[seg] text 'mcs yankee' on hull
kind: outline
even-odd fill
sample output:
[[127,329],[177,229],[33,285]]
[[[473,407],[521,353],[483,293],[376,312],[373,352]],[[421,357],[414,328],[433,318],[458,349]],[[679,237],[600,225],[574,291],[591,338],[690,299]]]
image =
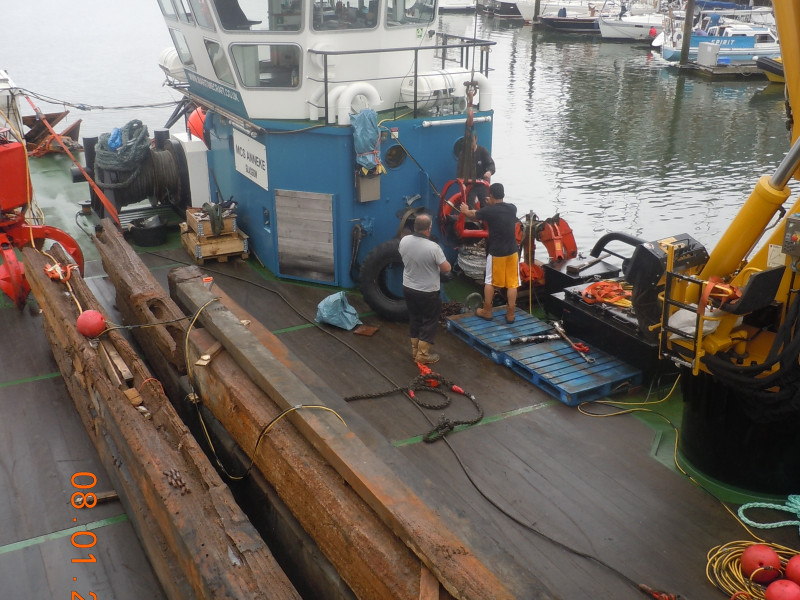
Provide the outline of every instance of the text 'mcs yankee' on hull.
[[200,126],[191,133],[176,136],[185,156],[193,204],[235,201],[239,226],[249,237],[251,249],[261,263],[278,276],[345,287],[357,286],[359,265],[373,248],[395,237],[421,209],[436,215],[439,190],[457,175],[457,155],[466,132],[479,136],[482,145],[491,148],[492,112],[487,47],[494,43],[455,36],[443,37],[433,31],[437,7],[432,0],[269,1],[239,0],[158,0],[175,47],[163,53],[161,63],[171,84],[186,96],[186,111],[199,109]]

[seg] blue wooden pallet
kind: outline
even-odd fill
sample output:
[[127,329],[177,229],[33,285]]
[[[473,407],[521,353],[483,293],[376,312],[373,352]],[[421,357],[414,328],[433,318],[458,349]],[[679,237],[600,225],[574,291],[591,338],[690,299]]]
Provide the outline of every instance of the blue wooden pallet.
[[[448,317],[447,329],[454,335],[496,362],[509,368],[524,379],[537,386],[567,405],[574,406],[583,402],[596,400],[641,383],[642,372],[612,356],[595,348],[588,353],[595,361],[588,364],[564,339],[545,341],[547,342],[513,345],[509,344],[510,338],[555,333],[551,325],[519,309],[516,310],[515,321],[512,325],[505,322],[505,306],[494,309],[492,322],[482,319],[470,313]],[[576,344],[582,340],[570,337]]]

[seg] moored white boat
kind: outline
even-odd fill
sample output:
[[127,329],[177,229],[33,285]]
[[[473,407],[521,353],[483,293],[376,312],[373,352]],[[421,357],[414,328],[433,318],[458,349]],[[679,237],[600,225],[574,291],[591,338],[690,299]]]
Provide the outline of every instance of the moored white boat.
[[473,0],[440,0],[438,6],[439,13],[470,13],[475,11],[476,7],[476,2]]
[[640,15],[600,16],[598,23],[602,39],[632,41],[653,40],[663,29],[664,14],[656,13],[649,13]]
[[[717,57],[725,62],[754,62],[759,57],[771,57],[780,56],[780,47],[776,33],[767,25],[750,22],[746,19],[763,14],[763,11],[713,11],[701,13],[691,35],[688,59],[697,62],[699,45],[705,43],[718,46]],[[665,22],[664,33],[661,43],[661,52],[664,59],[670,61],[679,60],[683,43],[683,20],[667,18]]]

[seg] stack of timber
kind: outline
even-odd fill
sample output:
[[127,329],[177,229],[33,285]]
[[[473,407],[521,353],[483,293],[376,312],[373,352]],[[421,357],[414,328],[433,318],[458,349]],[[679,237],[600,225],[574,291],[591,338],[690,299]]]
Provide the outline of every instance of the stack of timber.
[[[172,270],[169,283],[174,298],[197,318],[193,329],[185,321],[178,324],[186,334],[190,383],[202,406],[223,427],[273,489],[357,599],[460,600],[511,600],[512,594],[454,533],[381,461],[341,422],[356,418],[343,401],[333,405],[320,386],[305,383],[296,375],[308,369],[275,337],[217,288],[208,291],[197,266]],[[105,269],[115,286],[118,309],[150,327],[133,330],[166,387],[179,386],[166,382],[179,378],[163,352],[170,344],[146,340],[161,328],[160,317],[183,313],[169,296],[155,297],[157,282],[107,219],[96,240]],[[148,305],[163,307],[154,315]],[[137,289],[149,290],[144,295],[136,293]],[[324,407],[330,410],[313,410],[309,407]],[[333,597],[319,592],[316,597]]]
[[223,217],[221,229],[219,235],[214,235],[212,230],[211,221],[202,209],[189,207],[186,211],[186,222],[180,224],[182,245],[192,257],[197,264],[202,265],[208,259],[214,259],[220,262],[225,262],[231,257],[240,257],[247,260],[249,254],[248,236],[238,229],[235,214]]
[[92,341],[77,332],[76,323],[80,308],[105,312],[77,272],[70,277],[67,284],[48,278],[44,267],[55,260],[66,265],[70,258],[56,245],[47,256],[31,248],[22,249],[27,278],[43,313],[45,332],[72,400],[130,519],[167,596],[173,599],[193,598],[242,600],[257,599],[300,600],[300,597],[187,428],[180,419],[148,369],[118,330],[108,330]]

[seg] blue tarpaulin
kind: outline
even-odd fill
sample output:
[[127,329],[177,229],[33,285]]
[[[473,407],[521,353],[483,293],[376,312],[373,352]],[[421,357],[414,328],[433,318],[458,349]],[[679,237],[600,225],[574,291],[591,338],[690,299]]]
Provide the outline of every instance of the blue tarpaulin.
[[730,2],[715,0],[696,0],[695,6],[695,10],[748,10],[752,8],[746,4],[741,4]]
[[353,133],[356,156],[356,162],[367,171],[372,171],[381,168],[380,157],[380,141],[376,111],[372,109],[363,109],[357,114],[351,117],[351,125],[353,129]]

